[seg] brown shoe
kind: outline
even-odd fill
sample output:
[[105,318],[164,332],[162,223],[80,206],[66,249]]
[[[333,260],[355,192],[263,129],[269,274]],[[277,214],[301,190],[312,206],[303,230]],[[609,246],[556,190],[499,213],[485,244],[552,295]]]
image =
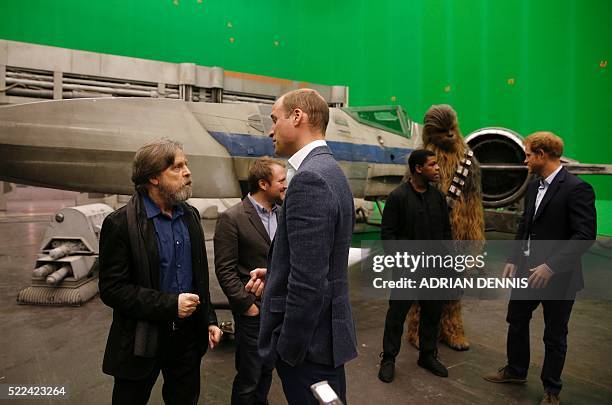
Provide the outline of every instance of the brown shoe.
[[497,383],[506,383],[523,384],[527,382],[526,378],[522,378],[515,375],[508,371],[508,367],[504,366],[495,373],[488,374],[482,377],[487,381]]
[[541,405],[559,405],[560,403],[560,398],[558,394],[548,393],[550,392],[545,392],[545,394],[541,402]]

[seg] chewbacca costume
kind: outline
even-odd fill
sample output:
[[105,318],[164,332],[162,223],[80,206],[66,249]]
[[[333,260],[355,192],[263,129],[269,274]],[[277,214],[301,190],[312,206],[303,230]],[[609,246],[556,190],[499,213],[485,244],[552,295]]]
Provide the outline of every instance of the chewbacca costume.
[[[467,153],[471,153],[460,132],[456,113],[451,106],[443,104],[431,106],[425,115],[422,135],[423,147],[436,153],[437,159],[440,169],[440,190],[446,195],[451,208],[450,215],[450,221],[452,229],[452,236],[454,240],[465,240],[484,241],[484,215],[482,203],[480,168],[475,158],[471,157],[472,162],[460,188],[460,192],[458,196],[448,192],[457,182],[452,179],[457,176],[456,172]],[[441,317],[440,340],[455,350],[469,350],[469,343],[465,337],[461,312],[461,304],[459,300],[450,301],[444,306]],[[409,342],[418,348],[420,306],[413,305],[408,315],[408,323],[407,334]]]

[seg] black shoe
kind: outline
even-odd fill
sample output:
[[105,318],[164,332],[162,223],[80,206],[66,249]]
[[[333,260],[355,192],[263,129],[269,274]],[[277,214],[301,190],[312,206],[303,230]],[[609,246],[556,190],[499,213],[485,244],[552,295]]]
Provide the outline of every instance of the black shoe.
[[442,377],[448,377],[448,371],[446,367],[439,361],[437,357],[437,353],[421,353],[418,360],[417,364],[422,367],[428,370],[435,375]]
[[392,382],[394,378],[394,374],[395,364],[394,359],[384,358],[381,361],[379,370],[378,377],[382,382],[388,383]]

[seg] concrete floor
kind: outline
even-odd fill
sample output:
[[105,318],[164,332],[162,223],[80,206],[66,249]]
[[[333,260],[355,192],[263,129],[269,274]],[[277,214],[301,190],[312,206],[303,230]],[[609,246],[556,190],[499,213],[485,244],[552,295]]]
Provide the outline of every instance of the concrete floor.
[[[81,308],[34,307],[17,305],[16,298],[19,289],[29,284],[30,274],[49,215],[40,212],[60,208],[63,203],[43,203],[34,207],[25,202],[12,206],[13,212],[0,215],[0,365],[0,384],[68,385],[71,397],[67,401],[29,400],[36,403],[106,404],[110,402],[113,379],[101,372],[102,356],[111,319],[111,310],[96,297]],[[382,331],[387,303],[359,297],[359,286],[352,283],[352,301],[359,342],[359,357],[347,365],[348,398],[351,404],[385,403],[390,404],[444,404],[538,404],[542,393],[539,376],[543,355],[542,331],[543,325],[541,310],[536,311],[532,324],[532,364],[528,384],[521,386],[495,385],[482,380],[481,375],[505,364],[506,301],[466,301],[464,305],[464,323],[472,348],[467,352],[455,352],[442,345],[439,356],[449,368],[450,376],[446,379],[437,378],[416,366],[417,351],[406,344],[398,358],[396,380],[390,384],[383,384],[376,377],[381,347]],[[563,404],[612,404],[612,301],[577,301],[572,314],[562,396]],[[227,340],[206,355],[202,364],[202,404],[229,404],[232,380],[234,375],[233,341]],[[270,404],[285,404],[279,379],[275,376],[270,396]],[[161,403],[161,377],[153,392],[151,403]],[[204,227],[207,238],[211,238],[215,223],[207,222]],[[223,298],[217,285],[213,290],[213,300]],[[228,311],[219,311],[219,319],[230,320]],[[611,263],[610,259],[598,257],[594,260],[606,260]]]

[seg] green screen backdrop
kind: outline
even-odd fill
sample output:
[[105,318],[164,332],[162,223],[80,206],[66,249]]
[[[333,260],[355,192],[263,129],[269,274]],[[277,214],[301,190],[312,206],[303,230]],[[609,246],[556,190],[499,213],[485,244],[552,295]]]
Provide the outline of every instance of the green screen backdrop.
[[[609,62],[612,45],[612,0],[426,0],[337,1],[168,0],[0,0],[0,38],[113,54],[173,62],[189,62],[231,70],[331,85],[350,86],[350,104],[354,106],[390,104],[401,104],[412,118],[420,122],[430,104],[449,103],[458,111],[463,134],[486,126],[504,126],[525,135],[538,130],[550,130],[564,138],[567,156],[588,163],[612,163],[612,87]],[[612,177],[584,176],[596,189],[600,233],[612,235]]]

